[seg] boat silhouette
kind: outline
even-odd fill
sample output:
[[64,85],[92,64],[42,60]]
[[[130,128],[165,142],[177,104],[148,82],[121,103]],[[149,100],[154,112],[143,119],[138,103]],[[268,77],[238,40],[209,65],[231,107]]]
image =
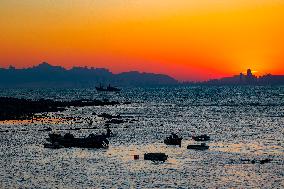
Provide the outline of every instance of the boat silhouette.
[[200,150],[205,150],[209,149],[209,145],[208,147],[205,143],[201,143],[200,145],[197,144],[193,145],[195,144],[191,145],[189,145],[188,144],[187,149]]
[[177,135],[173,133],[172,132],[171,136],[167,137],[164,141],[165,144],[168,145],[177,145],[181,146],[182,137],[178,137],[178,135]]
[[144,160],[159,161],[163,161],[163,162],[167,160],[168,156],[164,153],[145,153],[144,156]]
[[63,137],[61,134],[57,134],[53,133],[51,134],[49,134],[49,138],[45,139],[50,143],[45,143],[44,146],[46,148],[55,148],[53,149],[60,148],[68,148],[72,147],[83,148],[108,148],[109,144],[109,141],[106,139],[111,136],[103,135],[97,135],[91,134],[87,137],[83,138],[79,138],[73,137],[75,136],[67,132]]

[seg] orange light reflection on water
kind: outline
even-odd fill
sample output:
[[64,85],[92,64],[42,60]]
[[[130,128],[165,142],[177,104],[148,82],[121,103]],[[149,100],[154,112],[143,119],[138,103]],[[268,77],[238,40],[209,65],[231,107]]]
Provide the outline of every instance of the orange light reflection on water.
[[258,143],[239,143],[235,144],[225,143],[217,142],[219,143],[211,143],[210,146],[210,150],[214,151],[218,151],[232,153],[252,153],[257,155],[264,154],[283,154],[284,150],[284,148],[283,147],[274,145],[275,146],[266,146],[262,144]]
[[37,118],[25,120],[10,120],[0,121],[0,124],[3,125],[15,125],[32,124],[68,124],[65,122],[69,120],[68,119],[60,118],[51,118],[45,117],[43,118]]

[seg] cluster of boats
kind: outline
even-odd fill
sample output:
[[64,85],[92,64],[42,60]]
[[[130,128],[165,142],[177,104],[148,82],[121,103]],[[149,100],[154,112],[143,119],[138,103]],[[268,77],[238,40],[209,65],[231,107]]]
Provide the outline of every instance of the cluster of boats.
[[[90,134],[89,136],[80,138],[68,133],[64,135],[59,134],[55,133],[50,133],[49,138],[45,139],[49,142],[44,144],[44,148],[53,148],[53,149],[74,147],[81,148],[109,148],[109,142],[108,138],[115,136],[112,132],[109,127],[110,123],[115,124],[123,123],[120,116],[115,116],[105,113],[97,116],[111,119],[106,122],[106,134]],[[163,153],[144,153],[144,159],[147,160],[159,161],[163,161],[167,160],[168,156]],[[177,145],[181,147],[181,143],[183,138],[178,136],[178,135],[173,133],[163,141],[167,145]],[[200,145],[196,144],[197,145],[188,145],[186,149],[205,150],[209,148],[205,143],[201,143]],[[210,137],[206,135],[196,136],[192,137],[193,140],[198,141],[206,141],[210,140]],[[96,89],[98,90],[117,90],[109,85],[107,88],[103,89],[102,85]],[[53,131],[49,128],[44,131]],[[88,124],[92,125],[92,121]]]
[[[159,161],[166,161],[168,157],[165,153],[145,153],[144,156],[144,160]],[[183,138],[173,133],[163,141],[167,145],[177,145],[181,147],[181,143]],[[209,145],[208,147],[205,143],[201,143],[201,144],[188,145],[187,148],[187,149],[200,150],[205,150],[209,149]],[[210,139],[211,138],[207,135],[202,135],[198,136],[193,136],[192,139],[196,141],[209,141]]]
[[[109,128],[107,126],[107,133],[105,134],[98,135],[90,134],[88,137],[78,138],[73,135],[69,133],[67,133],[64,135],[53,133],[49,134],[49,138],[45,139],[50,143],[45,143],[44,146],[46,148],[51,148],[55,149],[62,148],[68,148],[72,147],[83,148],[108,148],[109,146],[109,142],[108,138],[114,136]],[[145,153],[144,156],[144,160],[161,161],[166,161],[168,157],[165,153]],[[167,145],[177,145],[181,147],[181,142],[183,138],[173,133],[163,141]],[[206,150],[210,148],[204,143],[200,143],[202,144],[189,145],[188,144],[187,149],[201,150]],[[211,138],[207,135],[199,135],[201,136],[191,137],[196,141],[207,141]]]
[[[144,160],[161,161],[166,161],[168,157],[165,153],[147,153],[145,154],[144,155]],[[181,147],[181,143],[183,138],[173,133],[168,137],[167,136],[165,140],[164,138],[164,143],[167,145],[177,145]],[[205,143],[200,143],[202,144],[197,144],[189,145],[188,144],[187,149],[200,150],[205,150],[209,149],[209,145],[208,147]],[[197,136],[193,136],[192,139],[196,141],[209,141],[210,139],[211,138],[207,135],[201,135]]]

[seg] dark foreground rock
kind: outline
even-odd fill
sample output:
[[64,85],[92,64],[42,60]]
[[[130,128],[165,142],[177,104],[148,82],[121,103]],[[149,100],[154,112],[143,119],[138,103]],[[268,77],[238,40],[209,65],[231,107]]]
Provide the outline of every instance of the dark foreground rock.
[[22,99],[6,97],[0,97],[0,121],[9,120],[18,120],[31,119],[34,114],[36,113],[49,112],[53,112],[62,111],[69,107],[73,106],[74,107],[95,106],[116,105],[120,103],[116,101],[109,101],[103,100],[105,101],[97,100],[85,100],[87,99],[68,101],[57,101],[46,99],[33,100],[27,99]]

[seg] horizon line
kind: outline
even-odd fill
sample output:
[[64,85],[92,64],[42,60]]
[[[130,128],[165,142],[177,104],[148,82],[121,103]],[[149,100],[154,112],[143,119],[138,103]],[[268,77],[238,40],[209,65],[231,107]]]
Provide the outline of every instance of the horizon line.
[[[186,80],[178,79],[170,75],[163,73],[152,72],[148,72],[136,70],[131,70],[119,72],[115,73],[116,72],[112,72],[112,70],[106,67],[102,67],[84,66],[77,66],[75,65],[69,68],[61,65],[53,65],[46,61],[43,61],[43,62],[33,65],[25,67],[17,67],[13,65],[11,65],[4,67],[0,67],[0,69],[14,69],[18,70],[25,69],[29,69],[37,67],[43,64],[47,64],[53,67],[60,67],[68,71],[73,69],[76,68],[95,69],[104,69],[108,71],[113,74],[118,74],[131,72],[146,73],[152,74],[165,75],[174,79],[180,83],[184,83],[189,82],[195,83],[206,82],[212,80],[216,80],[226,78],[234,77],[239,76],[239,74],[244,74],[243,72],[245,71],[242,71],[238,74],[237,74],[220,77],[216,78],[212,78],[201,80]],[[270,73],[267,73],[259,76],[253,75],[256,76],[258,78],[269,75],[273,75],[274,74]],[[253,74],[255,72],[257,72],[252,70]],[[275,76],[279,76],[279,75],[274,75]],[[247,70],[250,69],[249,67]],[[284,75],[280,75],[281,76],[284,76]]]

